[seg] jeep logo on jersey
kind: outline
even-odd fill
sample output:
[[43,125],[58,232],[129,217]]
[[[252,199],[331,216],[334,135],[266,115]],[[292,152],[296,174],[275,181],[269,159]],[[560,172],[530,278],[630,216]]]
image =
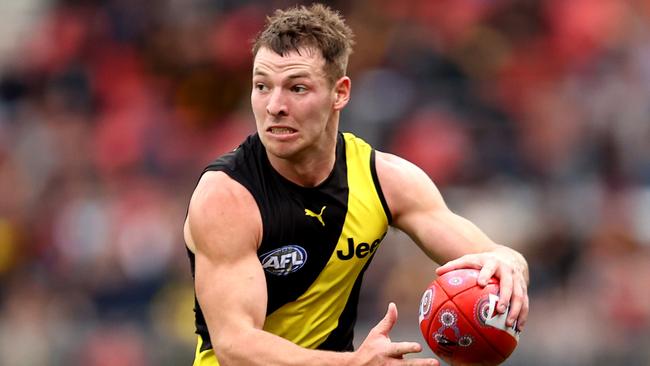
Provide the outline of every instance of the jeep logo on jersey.
[[280,276],[284,276],[297,271],[304,266],[307,260],[307,253],[304,248],[296,245],[286,245],[264,254],[260,257],[260,261],[265,271],[274,275]]
[[349,260],[356,256],[357,258],[362,259],[369,255],[371,255],[375,252],[383,238],[386,236],[387,232],[385,232],[381,237],[375,240],[371,244],[362,242],[356,245],[353,238],[347,238],[347,249],[340,249],[336,252],[339,259],[344,260]]

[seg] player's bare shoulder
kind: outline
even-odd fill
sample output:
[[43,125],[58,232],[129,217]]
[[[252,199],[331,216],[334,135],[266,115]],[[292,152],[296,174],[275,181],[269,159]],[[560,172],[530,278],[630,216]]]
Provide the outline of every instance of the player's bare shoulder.
[[376,155],[375,159],[377,172],[380,180],[385,181],[389,184],[392,180],[401,181],[405,178],[409,180],[418,179],[428,179],[425,173],[416,165],[405,159],[393,154],[379,151],[376,151]]
[[437,188],[425,172],[416,165],[409,161],[393,154],[377,151],[376,152],[375,162],[377,174],[381,188],[394,219],[398,219],[401,214],[414,211],[415,210],[439,207],[444,207],[444,202]]
[[194,191],[189,206],[188,213],[184,228],[185,241],[189,249],[195,252],[197,245],[204,246],[210,243],[219,244],[218,238],[241,238],[244,243],[258,243],[261,237],[262,227],[261,218],[258,207],[252,195],[246,188],[223,172],[217,171],[211,171],[205,173],[201,178]]
[[434,186],[433,183],[425,172],[416,165],[407,160],[396,155],[384,152],[376,151],[376,156],[375,161],[377,173],[383,192],[395,195],[404,195],[419,189],[428,189]]

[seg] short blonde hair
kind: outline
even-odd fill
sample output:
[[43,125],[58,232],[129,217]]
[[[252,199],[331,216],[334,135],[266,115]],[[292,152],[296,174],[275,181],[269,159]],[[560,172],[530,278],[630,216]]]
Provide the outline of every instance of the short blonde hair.
[[353,40],[353,33],[339,13],[321,4],[314,4],[309,7],[302,6],[290,8],[285,10],[276,10],[273,16],[267,17],[267,22],[265,27],[257,36],[254,42],[252,51],[255,57],[260,48],[267,48],[282,56],[292,51],[300,52],[300,48],[315,49],[320,51],[325,61],[324,71],[329,80],[333,82],[345,75],[349,57],[352,52]]

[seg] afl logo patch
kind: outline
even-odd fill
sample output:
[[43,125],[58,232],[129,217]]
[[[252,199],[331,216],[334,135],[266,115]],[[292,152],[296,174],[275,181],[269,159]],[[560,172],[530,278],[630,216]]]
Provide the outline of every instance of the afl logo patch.
[[287,245],[282,247],[275,249],[260,256],[260,261],[265,271],[276,276],[284,276],[297,271],[304,266],[307,260],[307,253],[305,249],[296,245]]

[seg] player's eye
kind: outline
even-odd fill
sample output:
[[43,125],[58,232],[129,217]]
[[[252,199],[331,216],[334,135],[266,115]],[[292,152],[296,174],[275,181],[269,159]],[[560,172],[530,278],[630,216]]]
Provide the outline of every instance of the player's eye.
[[256,90],[261,91],[267,91],[268,89],[268,88],[265,84],[261,83],[256,83],[254,86]]
[[291,87],[291,90],[296,93],[303,93],[307,91],[307,87],[303,85],[298,84]]

